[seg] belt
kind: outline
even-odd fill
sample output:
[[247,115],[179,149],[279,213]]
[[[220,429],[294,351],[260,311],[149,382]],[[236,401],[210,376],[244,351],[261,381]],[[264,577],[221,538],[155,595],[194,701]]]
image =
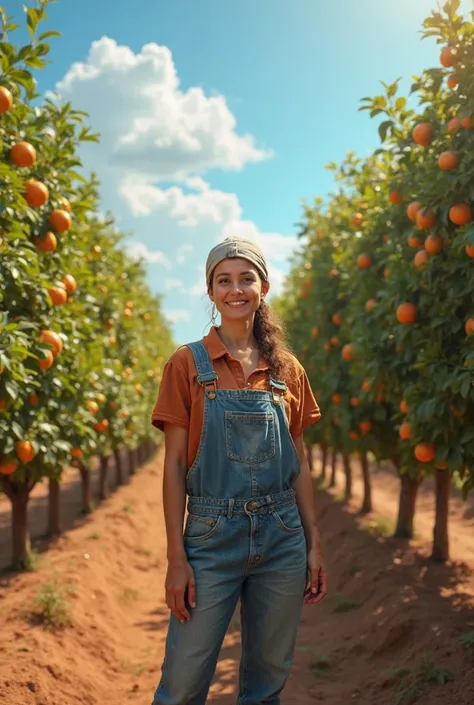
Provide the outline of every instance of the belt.
[[295,492],[292,488],[281,492],[244,500],[230,498],[226,499],[190,496],[188,500],[188,513],[193,513],[219,515],[227,515],[228,519],[235,515],[247,515],[271,513],[276,509],[285,506],[289,506],[296,503]]

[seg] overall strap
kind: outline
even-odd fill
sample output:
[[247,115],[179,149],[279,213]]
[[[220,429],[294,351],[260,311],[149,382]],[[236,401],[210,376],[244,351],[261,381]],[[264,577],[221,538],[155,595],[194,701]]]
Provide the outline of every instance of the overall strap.
[[270,387],[273,397],[274,402],[278,404],[280,402],[280,398],[284,396],[287,390],[287,386],[285,382],[281,380],[276,380],[270,375],[269,379],[269,383]]
[[214,399],[216,395],[217,384],[218,376],[214,369],[206,347],[202,341],[192,342],[187,344],[192,353],[197,372],[197,381],[204,387],[206,394],[210,399]]

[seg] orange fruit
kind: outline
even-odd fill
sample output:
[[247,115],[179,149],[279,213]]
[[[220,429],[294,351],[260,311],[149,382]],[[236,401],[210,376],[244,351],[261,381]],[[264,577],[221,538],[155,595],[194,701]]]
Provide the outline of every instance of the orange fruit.
[[53,364],[54,360],[54,357],[52,352],[51,351],[47,351],[43,353],[43,357],[41,357],[39,361],[39,365],[42,370],[45,370],[50,369]]
[[62,352],[63,346],[62,340],[58,334],[53,331],[45,329],[41,331],[40,337],[40,341],[48,345],[52,348],[52,352],[54,356],[58,355]]
[[446,461],[436,464],[436,469],[441,471],[448,470],[449,468],[449,466],[448,461]]
[[342,396],[338,393],[334,393],[332,396],[332,400],[334,404],[340,404],[342,401]]
[[414,265],[416,269],[421,270],[425,265],[428,262],[429,256],[428,252],[426,250],[422,250],[418,252],[417,252],[414,258]]
[[399,435],[402,440],[408,440],[412,438],[413,436],[412,432],[411,427],[408,423],[403,423],[400,428],[399,431]]
[[68,199],[62,196],[59,200],[60,205],[62,209],[63,209],[69,213],[71,213],[72,209],[71,210],[71,205]]
[[407,208],[407,215],[410,220],[414,222],[416,221],[416,217],[418,212],[421,208],[421,203],[417,202],[419,201],[415,201],[411,203],[410,203]]
[[16,470],[18,466],[16,462],[14,461],[9,461],[11,462],[5,461],[7,462],[3,461],[0,464],[0,474],[3,475],[9,475],[13,474]]
[[412,137],[415,143],[421,146],[429,146],[433,139],[433,128],[430,123],[424,122],[426,123],[420,123],[416,125],[412,132]]
[[447,84],[449,88],[454,89],[458,86],[459,82],[459,78],[455,74],[451,74],[448,78],[447,80]]
[[319,335],[319,329],[316,327],[312,329],[312,333],[313,337],[318,337]]
[[70,228],[72,224],[72,220],[70,214],[66,210],[58,209],[54,209],[51,213],[49,217],[49,222],[56,232],[60,233],[64,233]]
[[96,402],[92,400],[88,400],[86,403],[86,407],[92,414],[96,414],[99,410],[99,406]]
[[334,325],[340,326],[342,323],[342,318],[340,314],[336,313],[334,315],[333,313],[332,319],[331,319]]
[[63,305],[67,300],[67,291],[62,283],[57,283],[57,285],[48,289],[48,293],[52,301],[55,306]]
[[426,238],[424,246],[426,251],[431,254],[439,254],[443,250],[444,246],[444,241],[442,237],[438,234],[431,234]]
[[404,324],[413,324],[417,319],[417,310],[415,305],[411,303],[407,302],[403,303],[397,308],[396,315],[398,322]]
[[81,459],[83,456],[83,451],[79,448],[72,448],[70,453],[72,458],[77,459]]
[[446,151],[441,153],[438,159],[438,163],[439,167],[443,170],[448,171],[456,169],[459,165],[459,156],[457,152],[453,151]]
[[109,423],[107,419],[103,419],[94,425],[94,429],[98,432],[102,432],[106,431],[109,425]]
[[407,414],[408,412],[408,406],[406,401],[404,400],[403,399],[400,403],[399,408],[401,413],[403,414]]
[[363,219],[363,215],[360,213],[356,213],[353,217],[351,221],[352,226],[355,227],[359,227],[362,225]]
[[384,278],[388,279],[390,276],[390,271],[388,267],[384,268],[383,273]]
[[342,349],[342,353],[341,353],[343,358],[348,361],[352,361],[354,358],[354,346],[350,343],[345,345]]
[[360,401],[358,397],[354,396],[352,396],[350,402],[351,406],[356,407],[360,406]]
[[365,421],[360,421],[359,426],[360,430],[364,433],[368,433],[372,429],[372,425],[371,421],[367,420]]
[[72,275],[68,274],[63,278],[62,283],[63,283],[68,294],[72,296],[76,292],[77,288],[77,283],[75,279]]
[[324,351],[329,352],[331,349],[331,345],[329,341],[328,341],[324,343],[323,347]]
[[104,394],[100,393],[99,392],[96,396],[97,401],[100,403],[104,403],[106,400],[106,398]]
[[422,208],[417,212],[416,219],[416,224],[419,229],[424,230],[432,228],[436,225],[437,219],[436,215],[433,210],[429,209]]
[[366,393],[370,392],[371,388],[371,384],[370,380],[366,379],[364,379],[361,386],[362,390],[366,392]]
[[337,347],[339,343],[339,340],[337,336],[332,336],[330,340],[331,344],[335,347]]
[[403,198],[399,192],[399,191],[395,189],[390,192],[388,196],[389,200],[392,204],[400,204],[403,202]]
[[369,312],[373,310],[376,307],[377,303],[375,299],[373,297],[366,302],[365,307],[366,311]]
[[16,453],[18,458],[25,464],[31,462],[35,456],[35,453],[32,445],[30,441],[21,441],[16,443]]
[[472,119],[470,117],[466,117],[461,120],[461,124],[464,129],[472,129],[474,128],[474,124]]
[[57,245],[57,240],[55,236],[52,232],[47,232],[43,237],[39,237],[35,238],[34,242],[35,246],[39,251],[46,252],[52,252],[56,249]]
[[415,455],[416,459],[420,462],[427,463],[433,461],[436,455],[436,450],[433,444],[421,442],[416,445],[415,450]]
[[13,104],[13,100],[11,92],[4,86],[0,86],[0,114],[8,112],[11,108]]
[[440,62],[443,67],[449,68],[455,65],[457,61],[457,54],[456,50],[449,46],[443,48],[440,54]]
[[449,132],[453,132],[457,130],[461,127],[462,123],[462,121],[457,117],[453,117],[448,123],[447,128]]
[[366,254],[362,254],[357,257],[357,266],[361,269],[368,269],[372,266],[372,261],[369,255]]
[[34,406],[38,404],[39,400],[38,396],[35,394],[31,394],[29,397],[29,403]]
[[47,187],[43,183],[33,180],[29,180],[26,185],[25,199],[30,207],[38,208],[44,205],[48,201],[49,197],[49,193]]
[[467,255],[472,258],[474,258],[474,245],[466,245],[466,246],[465,250]]
[[467,319],[467,320],[465,324],[465,330],[466,334],[470,336],[474,334],[474,318],[470,317],[472,318]]
[[349,431],[349,438],[354,441],[359,439],[359,434],[353,431],[352,430],[350,433]]
[[449,213],[449,217],[452,223],[456,225],[461,226],[465,225],[472,220],[472,212],[471,208],[468,204],[464,203],[460,203],[455,205],[451,207]]
[[414,235],[410,235],[408,239],[408,245],[412,248],[416,249],[422,247],[423,243],[423,241],[418,237]]
[[19,167],[30,167],[36,162],[36,150],[30,143],[23,141],[15,144],[10,151],[10,158],[15,165]]

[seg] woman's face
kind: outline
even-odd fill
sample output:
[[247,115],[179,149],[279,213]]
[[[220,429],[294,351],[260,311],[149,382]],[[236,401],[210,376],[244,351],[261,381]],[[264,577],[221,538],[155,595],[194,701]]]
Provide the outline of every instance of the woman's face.
[[215,304],[223,319],[238,320],[252,316],[259,307],[262,299],[269,290],[269,283],[262,281],[255,266],[245,259],[237,258],[231,258],[221,261],[215,268],[209,293],[211,299]]

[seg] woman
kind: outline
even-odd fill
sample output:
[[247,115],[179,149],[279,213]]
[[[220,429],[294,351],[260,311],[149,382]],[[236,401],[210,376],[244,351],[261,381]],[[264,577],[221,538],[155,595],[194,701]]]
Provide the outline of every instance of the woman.
[[[168,547],[166,598],[171,613],[161,680],[152,705],[204,705],[224,636],[239,599],[241,604],[242,645],[238,705],[278,705],[291,666],[302,604],[316,604],[326,595],[326,574],[322,564],[310,472],[305,456],[302,436],[303,428],[319,420],[320,413],[303,369],[285,346],[281,329],[264,300],[270,288],[265,257],[255,243],[230,237],[210,250],[205,268],[209,298],[221,316],[221,327],[213,327],[204,340],[179,348],[167,362],[151,422],[165,432],[164,507]],[[183,536],[186,493],[188,497],[188,515]]]

